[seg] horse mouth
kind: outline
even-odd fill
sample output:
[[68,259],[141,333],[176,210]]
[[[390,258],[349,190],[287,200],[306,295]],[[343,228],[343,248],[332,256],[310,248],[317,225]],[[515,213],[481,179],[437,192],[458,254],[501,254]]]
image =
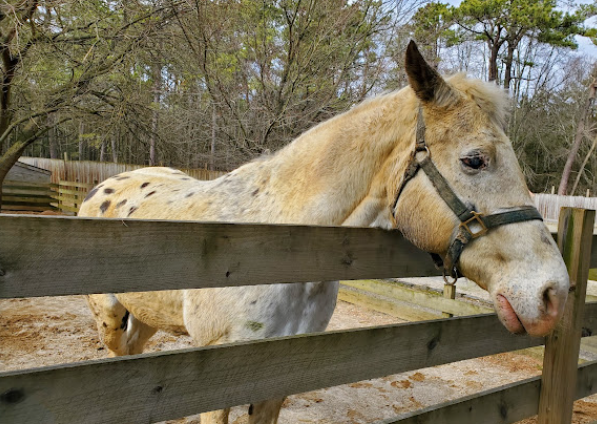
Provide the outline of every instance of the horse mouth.
[[505,296],[500,294],[496,296],[496,304],[498,315],[501,321],[508,330],[509,331],[514,334],[524,334],[527,332],[524,326],[508,300]]

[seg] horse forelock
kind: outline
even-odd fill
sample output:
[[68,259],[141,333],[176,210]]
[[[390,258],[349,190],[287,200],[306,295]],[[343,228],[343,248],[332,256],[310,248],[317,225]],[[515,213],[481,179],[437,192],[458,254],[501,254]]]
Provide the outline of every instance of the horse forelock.
[[459,73],[447,78],[447,82],[456,90],[474,101],[485,114],[497,125],[501,128],[505,128],[508,115],[509,98],[507,92],[502,89],[494,83],[481,81],[482,80],[467,78],[464,73]]

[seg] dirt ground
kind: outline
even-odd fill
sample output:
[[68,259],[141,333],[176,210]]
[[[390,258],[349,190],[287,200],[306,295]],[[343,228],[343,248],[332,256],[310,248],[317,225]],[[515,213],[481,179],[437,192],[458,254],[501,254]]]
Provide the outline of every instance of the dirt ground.
[[[369,423],[448,400],[540,374],[541,361],[531,357],[510,353],[465,361],[306,393],[288,397],[281,414],[280,424],[311,423],[323,424],[342,423]],[[0,371],[4,371],[107,357],[107,353],[98,338],[93,321],[82,296],[70,296],[58,298],[14,299],[0,301]],[[328,329],[332,330],[394,323],[400,321],[395,318],[340,301]],[[160,332],[149,342],[148,351],[167,350],[192,346],[189,337],[176,337]],[[597,396],[575,403],[574,424],[585,424],[597,419]],[[233,408],[231,419],[232,424],[246,424],[246,406]],[[199,424],[198,415],[167,422],[171,424]],[[530,419],[521,423],[534,424],[536,420]]]

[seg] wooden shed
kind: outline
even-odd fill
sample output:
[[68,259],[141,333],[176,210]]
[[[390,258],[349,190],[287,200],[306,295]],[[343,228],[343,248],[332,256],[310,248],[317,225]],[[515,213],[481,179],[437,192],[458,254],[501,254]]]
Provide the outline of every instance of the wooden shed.
[[11,168],[6,177],[4,183],[16,184],[21,183],[44,184],[50,184],[51,180],[52,172],[48,170],[24,163],[19,161]]
[[2,210],[9,211],[42,211],[56,209],[50,204],[55,202],[51,179],[52,173],[51,171],[21,162],[17,162],[8,173],[2,185]]

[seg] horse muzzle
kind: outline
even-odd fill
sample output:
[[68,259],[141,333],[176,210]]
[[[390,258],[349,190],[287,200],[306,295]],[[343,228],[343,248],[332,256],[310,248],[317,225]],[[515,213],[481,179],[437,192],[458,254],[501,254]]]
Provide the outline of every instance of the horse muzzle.
[[497,294],[494,301],[497,313],[501,321],[508,330],[515,334],[522,334],[526,333],[535,337],[541,337],[545,336],[551,332],[562,315],[567,296],[567,290],[562,290],[562,284],[554,281],[550,281],[542,285],[535,299],[530,298],[525,296],[520,298],[503,294]]

